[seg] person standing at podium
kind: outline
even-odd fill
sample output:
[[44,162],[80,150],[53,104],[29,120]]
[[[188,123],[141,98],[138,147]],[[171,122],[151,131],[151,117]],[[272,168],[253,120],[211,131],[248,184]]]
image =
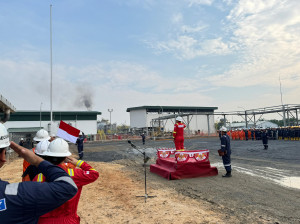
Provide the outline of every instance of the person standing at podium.
[[184,151],[184,130],[186,127],[186,126],[183,122],[183,118],[179,116],[176,118],[176,122],[174,126],[173,136],[174,142],[176,149],[176,151]]

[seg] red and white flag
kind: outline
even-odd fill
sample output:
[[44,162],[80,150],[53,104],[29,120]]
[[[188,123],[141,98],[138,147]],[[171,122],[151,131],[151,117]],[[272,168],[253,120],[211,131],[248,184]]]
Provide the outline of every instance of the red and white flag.
[[69,141],[73,143],[76,143],[77,139],[79,136],[80,130],[73,127],[62,121],[60,121],[59,130],[58,128],[57,136]]

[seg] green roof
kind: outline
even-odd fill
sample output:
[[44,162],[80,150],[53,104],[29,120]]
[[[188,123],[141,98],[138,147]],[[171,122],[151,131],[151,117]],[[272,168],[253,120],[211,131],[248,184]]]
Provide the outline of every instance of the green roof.
[[40,127],[28,127],[26,128],[9,128],[7,131],[10,133],[24,133],[33,132],[35,133],[41,129]]
[[15,112],[16,108],[5,98],[0,94],[0,112],[4,112],[6,109],[10,109],[11,112]]
[[[101,115],[101,112],[95,111],[53,111],[53,121],[64,120],[97,120],[97,115]],[[40,121],[40,115],[42,121],[50,121],[50,112],[48,111],[41,111],[43,112],[37,111],[15,111],[17,112],[11,114],[9,121]],[[4,115],[0,112],[0,116]]]
[[127,108],[126,112],[128,112],[136,110],[146,109],[146,112],[174,112],[179,113],[198,112],[213,112],[219,108],[217,107],[204,107],[186,106],[142,106],[138,107],[135,107]]

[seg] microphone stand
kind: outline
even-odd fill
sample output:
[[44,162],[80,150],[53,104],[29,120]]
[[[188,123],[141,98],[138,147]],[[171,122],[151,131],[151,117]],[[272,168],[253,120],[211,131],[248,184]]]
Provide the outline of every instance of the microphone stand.
[[143,162],[144,169],[145,183],[145,195],[143,196],[135,196],[138,197],[144,197],[145,199],[145,204],[147,199],[148,198],[152,198],[157,196],[151,196],[147,194],[147,183],[146,179],[147,181],[146,174],[146,165],[147,161],[151,158],[147,156],[146,157],[146,153],[141,151],[142,150],[139,150],[129,139],[128,142],[131,146],[132,147],[142,154],[144,158],[143,160],[144,164]]

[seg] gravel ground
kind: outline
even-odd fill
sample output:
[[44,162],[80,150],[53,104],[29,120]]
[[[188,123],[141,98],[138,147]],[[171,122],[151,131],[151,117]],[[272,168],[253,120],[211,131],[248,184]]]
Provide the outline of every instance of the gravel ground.
[[[149,167],[147,170],[147,185],[149,189],[148,194],[160,189],[166,189],[175,190],[179,197],[184,196],[204,204],[208,208],[216,213],[221,220],[225,223],[300,223],[300,158],[299,154],[300,148],[300,141],[283,141],[275,140],[269,141],[269,150],[263,150],[263,146],[261,141],[231,141],[232,151],[233,178],[222,178],[221,174],[225,172],[222,163],[221,158],[217,155],[217,151],[220,147],[220,142],[218,138],[208,138],[186,139],[185,146],[187,150],[206,149],[210,149],[210,161],[212,165],[218,167],[219,175],[212,177],[186,179],[169,181],[154,174],[149,172]],[[125,141],[117,142],[96,142],[85,144],[85,160],[96,162],[104,162],[122,165],[124,172],[128,171],[129,175],[143,187],[144,176],[142,164],[142,155]],[[150,158],[148,166],[156,161],[156,147],[175,147],[171,140],[155,141],[148,140],[145,145],[141,145],[141,141],[132,141],[141,151],[145,151]],[[75,153],[76,148],[72,147]],[[150,198],[147,200],[155,200]]]
[[[220,147],[220,142],[218,138],[212,137],[209,138],[185,139],[186,150],[205,149],[210,149],[210,161],[212,165],[217,167],[219,171],[218,176],[176,180],[169,181],[155,174],[149,172],[149,165],[156,162],[156,148],[163,147],[171,148],[175,145],[170,140],[156,141],[147,140],[145,146],[139,141],[133,141],[140,151],[145,152],[151,158],[147,164],[147,193],[155,198],[148,198],[146,204],[143,196],[145,195],[143,157],[139,151],[131,147],[126,141],[110,142],[95,142],[85,144],[85,160],[101,173],[99,179],[95,182],[84,187],[78,209],[78,213],[83,224],[105,223],[128,223],[167,224],[171,223],[178,224],[184,223],[188,224],[195,223],[255,223],[270,224],[280,223],[293,224],[300,223],[300,158],[299,154],[300,146],[300,141],[269,141],[269,150],[263,150],[262,141],[232,141],[232,178],[222,178],[221,176],[225,171],[217,151]],[[13,182],[19,182],[22,170],[22,159],[9,151],[7,153],[8,162],[1,170],[1,179]],[[76,146],[71,144],[71,150],[76,158]]]

